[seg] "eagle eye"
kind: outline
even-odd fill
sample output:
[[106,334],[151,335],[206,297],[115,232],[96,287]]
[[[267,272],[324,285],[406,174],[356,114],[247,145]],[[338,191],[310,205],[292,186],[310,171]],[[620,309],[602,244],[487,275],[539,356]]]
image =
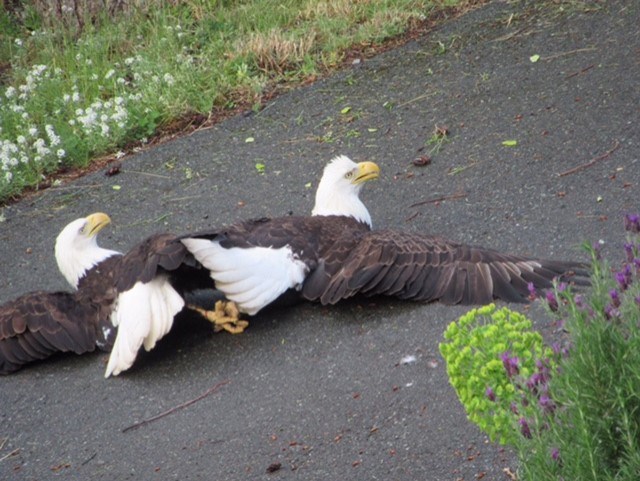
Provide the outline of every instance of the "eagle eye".
[[345,176],[346,179],[349,179],[353,177],[354,173],[353,171],[350,171],[346,173]]

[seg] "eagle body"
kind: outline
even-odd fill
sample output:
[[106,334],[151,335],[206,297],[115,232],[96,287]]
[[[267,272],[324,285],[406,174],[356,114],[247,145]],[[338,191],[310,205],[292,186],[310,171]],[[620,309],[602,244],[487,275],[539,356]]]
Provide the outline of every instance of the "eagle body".
[[323,215],[307,217],[286,217],[242,222],[218,231],[203,232],[183,237],[181,241],[200,263],[209,270],[217,288],[229,299],[237,303],[241,312],[253,315],[290,289],[298,290],[302,299],[328,305],[356,295],[372,296],[383,295],[423,302],[439,301],[448,304],[485,304],[497,299],[513,302],[527,302],[531,288],[543,289],[552,287],[554,278],[586,276],[585,265],[580,263],[533,259],[528,257],[505,254],[489,249],[456,243],[436,236],[391,230],[373,230],[365,223],[348,216]]
[[155,234],[142,241],[125,254],[99,247],[96,241],[96,234],[111,221],[106,214],[97,213],[70,223],[61,232],[56,241],[56,259],[61,272],[74,289],[74,292],[31,292],[0,306],[0,373],[10,373],[30,362],[48,357],[55,352],[74,352],[78,354],[92,351],[96,348],[111,352],[105,376],[118,374],[132,365],[141,346],[149,350],[170,330],[175,316],[185,305],[184,296],[195,289],[211,289],[214,285],[208,273],[200,267],[182,244],[169,234]]
[[289,289],[301,290],[308,275],[316,270],[319,261],[331,250],[337,240],[341,238],[344,232],[355,233],[361,230],[368,231],[369,227],[364,223],[347,216],[291,216],[270,219],[266,218],[241,222],[223,229],[192,234],[180,239],[194,257],[208,270],[216,286],[228,299],[236,303],[240,311],[252,315],[277,299]]

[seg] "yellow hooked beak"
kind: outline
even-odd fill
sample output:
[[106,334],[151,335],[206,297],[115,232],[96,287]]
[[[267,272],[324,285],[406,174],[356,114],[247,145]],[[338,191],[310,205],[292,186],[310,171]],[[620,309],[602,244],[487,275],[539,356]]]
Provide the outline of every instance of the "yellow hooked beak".
[[354,184],[360,184],[370,180],[378,179],[380,173],[380,169],[378,165],[373,162],[368,161],[366,162],[361,162],[357,164],[356,175],[352,182]]
[[94,213],[86,217],[86,223],[83,232],[87,237],[91,237],[96,235],[106,226],[111,223],[111,219],[107,214],[98,212],[99,213]]

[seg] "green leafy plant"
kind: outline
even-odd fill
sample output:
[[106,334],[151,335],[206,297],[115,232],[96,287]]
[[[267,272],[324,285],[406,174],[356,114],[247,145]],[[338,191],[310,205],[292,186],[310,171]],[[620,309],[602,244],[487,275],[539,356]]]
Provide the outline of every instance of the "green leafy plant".
[[505,307],[498,310],[494,304],[472,310],[448,326],[444,334],[445,342],[440,344],[440,350],[446,361],[449,379],[466,410],[468,418],[488,434],[493,441],[514,444],[522,434],[530,437],[529,423],[540,402],[545,403],[547,398],[542,393],[551,369],[555,363],[552,350],[544,346],[542,335],[532,330],[532,322],[521,314]]
[[550,316],[567,332],[551,349],[543,345],[541,336],[531,330],[531,323],[522,315],[505,309],[497,311],[493,305],[475,309],[450,325],[440,348],[445,359],[450,380],[471,419],[494,439],[511,444],[517,449],[521,463],[517,479],[533,481],[561,480],[636,481],[640,470],[640,216],[631,214],[624,218],[628,236],[624,246],[624,261],[619,269],[614,269],[600,255],[600,244],[585,245],[592,258],[590,291],[575,293],[571,286],[559,283],[541,298]]

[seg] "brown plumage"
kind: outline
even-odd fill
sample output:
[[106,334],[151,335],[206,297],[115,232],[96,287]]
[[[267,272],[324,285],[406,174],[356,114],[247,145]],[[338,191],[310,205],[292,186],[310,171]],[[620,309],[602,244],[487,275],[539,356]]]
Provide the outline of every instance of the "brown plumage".
[[[270,301],[256,307],[249,303],[238,302],[233,296],[243,299],[242,293],[226,291],[226,286],[217,282],[215,257],[208,257],[206,243],[194,244],[188,239],[207,240],[232,253],[231,249],[250,249],[258,247],[274,249],[288,248],[291,252],[290,264],[303,263],[304,280],[286,283],[267,270],[265,276],[274,275],[273,284],[299,290],[303,299],[330,305],[356,295],[374,296],[385,295],[410,300],[429,302],[438,301],[448,304],[485,304],[497,299],[513,302],[526,302],[530,294],[528,283],[538,290],[552,287],[553,278],[560,278],[585,283],[586,265],[582,263],[540,260],[519,256],[503,254],[494,250],[458,244],[439,237],[389,230],[371,230],[368,225],[349,216],[288,217],[241,222],[221,230],[188,235],[186,241],[188,247],[199,261],[211,270],[218,287],[228,298],[237,302],[241,312],[254,313],[267,305]],[[247,271],[247,277],[260,267],[254,264]],[[239,275],[238,285],[244,285],[246,278]]]
[[18,370],[25,364],[46,358],[57,352],[71,352],[81,354],[94,351],[96,347],[105,351],[110,351],[117,333],[109,319],[117,293],[113,284],[113,273],[121,258],[116,255],[108,258],[86,272],[79,281],[77,291],[73,292],[60,291],[56,292],[35,291],[19,297],[0,306],[0,374],[7,374]]
[[439,301],[448,304],[485,304],[497,299],[512,302],[526,302],[530,296],[529,283],[537,290],[552,287],[553,278],[569,280],[577,277],[578,283],[584,283],[586,265],[581,263],[533,259],[521,256],[503,254],[493,250],[455,243],[439,237],[389,230],[369,231],[360,230],[352,240],[342,236],[335,244],[338,248],[332,250],[317,269],[308,277],[303,288],[303,295],[306,299],[319,301],[324,304],[334,304],[340,300],[359,294],[370,296],[377,295],[387,295],[402,299],[428,302]]
[[[93,351],[96,347],[105,351],[112,351],[118,330],[115,322],[127,322],[138,325],[157,322],[157,313],[146,318],[143,314],[153,309],[129,311],[136,304],[149,308],[150,298],[131,298],[130,302],[123,301],[136,285],[165,281],[182,298],[194,289],[211,289],[213,283],[207,272],[199,268],[187,250],[169,234],[156,234],[142,241],[125,255],[93,246],[95,258],[100,260],[83,273],[72,273],[77,280],[75,292],[31,292],[0,306],[0,374],[12,373],[29,362],[44,359],[57,352],[72,352],[79,354]],[[178,297],[178,302],[163,311],[172,318],[162,320],[163,329],[142,325],[142,338],[126,339],[125,347],[119,349],[120,359],[114,359],[111,371],[116,374],[131,365],[141,344],[152,345],[170,329],[173,316],[185,305]],[[75,236],[83,235],[75,225],[67,230]],[[126,359],[122,361],[123,350]]]

